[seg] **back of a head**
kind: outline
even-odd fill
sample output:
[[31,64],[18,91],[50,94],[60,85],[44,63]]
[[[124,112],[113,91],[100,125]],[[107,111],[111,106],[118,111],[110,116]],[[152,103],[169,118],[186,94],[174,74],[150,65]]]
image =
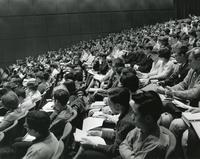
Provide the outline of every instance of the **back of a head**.
[[162,58],[169,59],[171,56],[171,52],[168,48],[164,47],[166,48],[161,48],[159,51],[159,57]]
[[132,96],[132,97],[135,102],[135,103],[139,105],[139,108],[138,109],[140,113],[144,115],[148,115],[148,114],[152,116],[156,123],[159,118],[163,110],[163,105],[161,100],[159,96],[156,92],[152,91],[146,91],[148,92],[143,92]]
[[39,133],[41,135],[47,135],[49,132],[50,122],[50,118],[47,112],[42,111],[38,111],[34,110],[35,111],[31,111],[27,114],[26,119],[29,129],[32,129]]
[[82,81],[83,79],[83,75],[82,70],[76,70],[74,73],[74,79],[78,81]]
[[5,95],[2,96],[2,103],[6,109],[12,110],[17,109],[17,108],[19,104],[19,100],[17,94],[12,91],[7,92]]
[[75,82],[73,80],[69,79],[67,80],[62,84],[65,85],[68,90],[70,94],[71,95],[75,93],[76,89]]
[[124,62],[121,58],[117,58],[113,60],[113,66],[116,67],[124,67],[125,66]]
[[121,81],[122,86],[127,88],[133,93],[137,91],[139,87],[139,80],[138,78],[134,73],[130,72],[128,73],[122,73],[120,79],[120,83]]
[[47,71],[45,72],[44,73],[44,80],[47,81],[49,80],[50,75]]
[[59,101],[63,106],[66,105],[69,99],[69,94],[66,90],[60,89],[58,89],[54,91],[53,94],[54,99]]
[[108,96],[113,103],[117,103],[123,105],[123,106],[127,106],[129,107],[130,94],[128,89],[123,87],[114,87],[116,88],[112,88],[108,90]]
[[183,54],[185,54],[188,50],[188,46],[186,45],[180,45],[177,49],[178,53]]

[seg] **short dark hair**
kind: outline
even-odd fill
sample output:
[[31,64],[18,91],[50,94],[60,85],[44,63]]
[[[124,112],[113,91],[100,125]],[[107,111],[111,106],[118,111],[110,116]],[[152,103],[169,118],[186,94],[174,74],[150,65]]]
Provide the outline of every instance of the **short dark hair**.
[[170,49],[169,49],[165,47],[166,48],[161,48],[159,51],[159,57],[162,58],[170,59],[171,55],[171,53]]
[[116,67],[124,67],[125,66],[124,62],[121,58],[117,58],[113,60],[113,66]]
[[121,81],[122,86],[127,88],[132,92],[136,92],[138,90],[139,86],[139,80],[137,76],[133,73],[131,72],[127,72],[129,73],[122,73],[120,79],[120,83]]
[[50,118],[47,112],[42,111],[38,111],[34,110],[35,111],[31,111],[27,114],[26,119],[29,129],[32,129],[39,133],[39,134],[44,135],[46,136],[49,132],[50,122]]
[[62,84],[65,85],[68,90],[70,94],[71,95],[75,93],[76,92],[76,88],[75,83],[73,80],[69,79],[67,80]]
[[114,87],[116,88],[112,88],[108,90],[108,95],[111,102],[120,104],[124,106],[126,106],[128,107],[124,109],[129,109],[130,94],[128,89],[127,88],[119,87]]
[[66,105],[69,99],[69,94],[66,90],[60,89],[56,90],[53,92],[53,95],[54,99],[58,100],[63,106]]
[[181,54],[186,55],[188,54],[186,54],[188,50],[188,46],[186,45],[182,45],[178,47],[176,52],[178,53],[176,54],[183,55]]
[[143,92],[132,96],[132,97],[135,102],[135,103],[139,105],[138,110],[141,114],[145,116],[146,115],[151,115],[156,123],[157,121],[158,120],[160,116],[163,111],[163,105],[161,100],[159,96],[156,92],[152,91],[146,91],[148,92]]

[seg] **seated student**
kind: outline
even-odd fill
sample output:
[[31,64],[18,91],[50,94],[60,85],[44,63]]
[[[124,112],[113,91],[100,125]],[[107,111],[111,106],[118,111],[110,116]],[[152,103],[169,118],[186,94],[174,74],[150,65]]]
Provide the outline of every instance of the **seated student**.
[[35,137],[36,139],[32,141],[32,144],[28,149],[23,159],[53,159],[53,155],[54,155],[58,148],[59,143],[55,136],[49,131],[50,123],[50,119],[48,115],[48,113],[41,111],[32,111],[28,113],[26,119],[24,126],[27,130],[28,134]]
[[113,74],[110,76],[107,86],[104,87],[104,89],[109,89],[109,88],[117,86],[117,85],[119,81],[119,76],[121,73],[122,68],[125,66],[123,60],[119,58],[117,58],[113,60],[112,65]]
[[131,119],[131,108],[129,104],[130,96],[129,90],[125,88],[120,88],[116,87],[118,88],[111,88],[108,92],[108,103],[111,109],[114,114],[120,114],[119,119],[115,128],[114,132],[108,132],[104,130],[100,131],[91,131],[90,130],[89,135],[96,136],[100,136],[105,139],[109,139],[112,140],[112,144],[108,145],[99,145],[101,144],[95,145],[92,141],[86,140],[87,141],[81,143],[81,146],[78,152],[74,158],[75,159],[77,159],[82,158],[80,159],[88,158],[86,159],[93,158],[104,158],[104,159],[108,158],[112,158],[118,156],[119,156],[118,146],[125,138],[128,132],[134,128],[134,124],[133,123],[130,119]]
[[23,115],[24,115],[25,111],[20,108],[18,108],[19,104],[19,100],[17,96],[14,92],[10,91],[8,92],[4,95],[2,97],[2,105],[7,111],[7,112],[4,117],[4,118],[0,123],[0,131],[2,131],[7,128],[14,123],[15,119],[16,120]]
[[36,80],[32,81],[29,81],[27,84],[26,96],[26,100],[29,100],[30,99],[34,102],[36,102],[40,100],[41,98],[41,93],[37,90],[38,86],[38,82],[37,84]]
[[[74,121],[73,125],[74,124],[76,123],[79,128],[82,127],[82,123],[84,118],[85,118],[86,112],[86,106],[85,102],[83,98],[83,95],[77,94],[76,85],[75,87],[75,82],[73,80],[69,79],[67,80],[63,83],[66,87],[68,89],[69,93],[70,97],[69,95],[68,105],[77,112],[77,115],[76,120],[78,121]],[[79,90],[79,94],[80,92],[82,90]]]
[[67,91],[60,89],[57,90],[53,92],[54,102],[54,110],[52,114],[50,116],[51,122],[50,129],[54,134],[57,138],[61,137],[64,127],[66,123],[72,116],[73,115],[72,108],[68,105],[67,104],[69,97],[69,93]]
[[49,78],[49,74],[46,72],[42,73],[44,72],[40,71],[36,73],[36,79],[38,82],[39,83],[38,88],[37,88],[40,93],[43,94],[49,86],[50,86],[48,82]]
[[19,105],[20,103],[19,107],[25,110],[28,110],[34,107],[35,105],[35,103],[30,99],[26,100],[26,93],[24,89],[22,88],[17,88],[16,87],[15,92],[17,94],[19,101]]
[[134,69],[130,68],[123,68],[120,76],[120,84],[121,86],[126,88],[130,90],[130,94],[132,95],[137,93],[139,86],[139,80]]
[[163,48],[159,50],[159,57],[162,62],[161,67],[159,69],[158,73],[155,75],[149,76],[148,79],[151,80],[156,80],[154,79],[161,80],[166,79],[168,77],[173,73],[174,69],[174,64],[171,60],[170,62],[171,53],[169,49],[167,48]]
[[168,78],[167,79],[160,82],[159,81],[159,85],[165,86],[169,85],[167,86],[172,86],[179,83],[179,82],[183,81],[183,80],[186,76],[189,70],[188,61],[188,54],[187,56],[188,47],[183,45],[179,46],[175,51],[175,58],[178,64],[181,64],[177,67],[179,68]]
[[191,102],[190,104],[193,106],[197,106],[200,95],[200,64],[199,66],[200,60],[200,48],[195,48],[189,51],[189,65],[191,69],[189,71],[187,75],[184,79],[183,81],[172,87],[168,87],[165,89],[162,87],[160,87],[156,90],[160,93],[166,94],[170,96],[174,96],[179,98],[183,100],[190,100]]
[[149,53],[150,55],[150,57],[153,61],[151,69],[149,73],[141,73],[141,78],[144,79],[145,79],[151,76],[158,74],[159,69],[161,66],[162,62],[159,57],[158,51],[154,50]]
[[[157,125],[157,122],[162,112],[162,108],[163,108],[162,102],[158,94],[152,91],[147,91],[149,92],[145,92],[137,94],[133,96],[133,100],[136,102],[132,108],[133,112],[132,119],[136,126],[136,128],[129,132],[125,139],[121,144],[119,148],[120,154],[123,159],[134,159],[138,158],[143,159],[150,155],[153,159],[160,158],[158,159],[164,158],[169,144],[169,137],[170,131],[165,128]],[[151,154],[152,150],[155,154],[153,153]]]
[[142,72],[146,73],[149,72],[152,66],[152,62],[153,62],[151,58],[149,53],[150,53],[153,48],[154,47],[148,44],[145,46],[144,54],[143,58],[136,64],[134,65],[134,69],[139,71]]

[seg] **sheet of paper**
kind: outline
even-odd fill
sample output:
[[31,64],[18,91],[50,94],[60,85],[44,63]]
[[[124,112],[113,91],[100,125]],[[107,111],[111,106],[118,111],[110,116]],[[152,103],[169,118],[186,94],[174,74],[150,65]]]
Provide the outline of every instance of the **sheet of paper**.
[[102,126],[103,124],[104,119],[100,118],[99,118],[87,117],[89,118],[84,119],[83,123],[83,127],[82,130],[87,132],[89,130]]
[[95,101],[97,102],[92,103],[90,107],[90,109],[99,109],[107,105],[105,103],[104,101]]
[[200,121],[200,113],[193,113],[187,112],[183,112],[182,115],[183,117],[190,121]]
[[4,118],[4,116],[0,116],[0,121],[1,123]]
[[53,110],[54,102],[49,102],[43,106],[42,110],[46,111],[47,112],[51,112],[55,110]]
[[101,88],[89,88],[88,92],[95,92],[101,90]]
[[76,129],[75,134],[74,132],[74,137],[75,141],[79,142],[84,141],[84,139],[90,140],[91,142],[95,144],[99,144],[106,145],[105,140],[102,138],[98,136],[87,136],[87,132],[85,131],[79,130],[81,129]]
[[191,122],[191,124],[195,131],[199,139],[200,139],[200,121],[194,121],[196,122]]
[[106,75],[95,74],[93,78],[96,80],[101,81],[105,76]]
[[27,133],[24,137],[23,141],[32,141],[36,138],[35,137],[30,135]]

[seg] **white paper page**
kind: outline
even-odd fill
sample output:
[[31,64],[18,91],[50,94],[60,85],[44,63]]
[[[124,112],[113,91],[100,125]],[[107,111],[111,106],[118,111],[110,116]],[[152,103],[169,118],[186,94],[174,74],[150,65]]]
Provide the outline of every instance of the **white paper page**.
[[183,112],[182,115],[183,117],[190,121],[197,121],[195,120],[199,121],[198,120],[200,121],[200,113],[193,113],[187,112]]
[[185,108],[183,109],[188,109],[192,108],[192,107],[181,102],[175,99],[172,101],[177,107]]
[[194,121],[196,122],[191,122],[192,125],[196,133],[200,140],[200,121]]
[[53,110],[54,102],[49,102],[43,106],[42,110],[46,111],[47,112],[51,112],[55,110]]
[[76,133],[75,131],[74,136],[75,141],[80,142],[84,140],[84,139],[91,140],[93,144],[94,143],[96,146],[97,144],[106,145],[105,140],[102,138],[98,136],[87,136],[87,132],[83,131],[79,129],[76,129]]
[[30,135],[27,133],[24,137],[23,141],[32,141],[36,138],[35,137]]
[[96,76],[95,74],[93,78],[96,80],[100,81],[106,76],[104,75],[96,74]]
[[4,118],[4,116],[0,116],[0,121],[1,123]]
[[100,118],[99,118],[87,117],[89,118],[84,119],[83,123],[83,127],[82,130],[87,132],[87,131],[92,129],[95,128],[102,126],[103,124],[104,119]]

